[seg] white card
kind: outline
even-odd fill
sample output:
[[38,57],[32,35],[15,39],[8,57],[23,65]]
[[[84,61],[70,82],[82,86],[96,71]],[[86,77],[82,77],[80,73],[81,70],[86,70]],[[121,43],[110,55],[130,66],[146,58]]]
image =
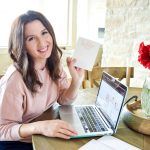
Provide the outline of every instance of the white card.
[[80,37],[77,42],[77,44],[74,52],[73,57],[77,59],[76,60],[75,66],[81,68],[85,69],[86,70],[92,71],[93,66],[95,62],[97,54],[98,54],[98,51],[100,47],[100,44],[96,42],[92,41],[88,39],[82,38]]

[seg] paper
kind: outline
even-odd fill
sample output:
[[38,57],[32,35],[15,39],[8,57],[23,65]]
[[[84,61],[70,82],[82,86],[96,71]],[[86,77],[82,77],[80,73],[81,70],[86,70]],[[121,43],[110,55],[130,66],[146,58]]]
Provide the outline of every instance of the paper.
[[99,138],[101,139],[95,140],[94,139],[89,142],[81,147],[79,150],[101,150],[99,149],[106,150],[140,150],[140,149],[119,139],[112,136],[102,136],[104,137]]
[[86,70],[92,71],[93,66],[95,62],[97,54],[98,54],[98,51],[100,47],[100,44],[96,42],[92,41],[88,39],[82,38],[80,37],[77,42],[77,43],[74,54],[73,55],[74,59],[75,57],[77,61],[76,60],[75,66],[81,68],[85,69]]
[[[94,144],[96,144],[96,140],[94,139],[93,139],[90,141],[79,149],[79,150],[83,150],[92,149]],[[97,150],[96,148],[95,150]]]
[[112,136],[103,136],[103,137],[97,140],[97,142],[100,142],[106,145],[108,145],[112,147],[112,149],[119,150],[140,150],[140,149],[130,144],[119,139]]
[[111,147],[108,146],[102,143],[98,143],[97,140],[93,140],[95,139],[92,140],[80,148],[79,150],[112,150]]

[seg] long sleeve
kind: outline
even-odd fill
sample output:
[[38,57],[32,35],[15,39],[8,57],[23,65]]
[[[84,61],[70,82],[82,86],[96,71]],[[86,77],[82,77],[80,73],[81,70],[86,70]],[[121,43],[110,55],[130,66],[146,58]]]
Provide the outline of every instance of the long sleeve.
[[39,87],[37,93],[33,95],[29,89],[26,86],[24,82],[20,73],[16,70],[8,80],[5,92],[3,98],[0,103],[0,140],[7,141],[13,140],[11,141],[19,140],[24,141],[31,142],[30,136],[26,139],[21,139],[21,137],[19,137],[19,127],[23,124],[29,123],[35,118],[39,116],[46,110],[54,104],[58,99],[58,97],[64,99],[63,95],[64,91],[68,88],[69,84],[67,81],[67,78],[65,73],[66,72],[62,73],[62,77],[60,81],[58,86],[49,76],[49,71],[46,69],[42,70],[38,70],[38,74],[43,84],[42,87]]
[[19,79],[17,80],[12,77],[13,78],[10,78],[7,84],[6,89],[4,93],[4,94],[0,107],[0,140],[3,141],[15,141],[20,139],[19,133],[19,129],[21,125],[23,112],[23,93],[20,81]]

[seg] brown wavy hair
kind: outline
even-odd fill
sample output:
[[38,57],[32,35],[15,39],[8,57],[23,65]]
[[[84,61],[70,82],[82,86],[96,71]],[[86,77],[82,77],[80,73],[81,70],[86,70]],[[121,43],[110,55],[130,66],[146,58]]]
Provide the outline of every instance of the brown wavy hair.
[[34,68],[34,62],[31,56],[27,53],[25,45],[25,37],[24,28],[26,24],[35,20],[39,20],[45,27],[48,31],[52,37],[53,41],[53,46],[51,54],[49,58],[47,59],[46,64],[46,68],[48,69],[50,77],[51,77],[53,81],[57,83],[57,82],[60,77],[60,59],[62,55],[62,52],[58,46],[56,40],[54,31],[52,26],[45,16],[39,12],[30,10],[30,11],[25,12],[27,13],[21,15],[17,18],[16,19],[12,25],[9,40],[8,49],[10,56],[12,59],[17,70],[22,74],[23,78],[24,81],[27,87],[32,93],[36,93],[37,91],[37,85],[41,87],[42,85],[42,83],[40,82],[35,69]]

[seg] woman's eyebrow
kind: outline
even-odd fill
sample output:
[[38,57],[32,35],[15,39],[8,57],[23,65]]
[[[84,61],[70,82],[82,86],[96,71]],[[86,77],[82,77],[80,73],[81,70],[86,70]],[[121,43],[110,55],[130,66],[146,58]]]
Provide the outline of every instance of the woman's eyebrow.
[[47,29],[45,28],[40,31],[45,31],[46,30],[47,32]]

